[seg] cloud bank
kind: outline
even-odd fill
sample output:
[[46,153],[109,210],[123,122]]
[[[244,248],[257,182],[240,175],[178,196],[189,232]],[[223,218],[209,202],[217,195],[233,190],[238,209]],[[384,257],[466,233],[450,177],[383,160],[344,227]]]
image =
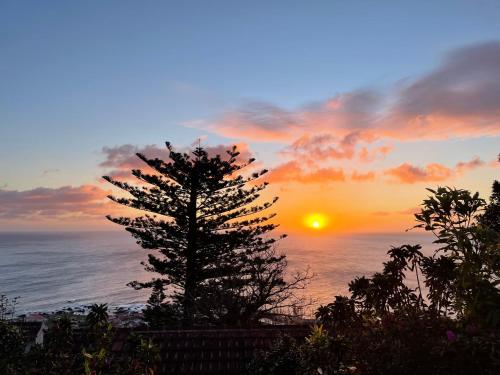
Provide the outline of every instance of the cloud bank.
[[[451,51],[436,68],[415,79],[403,81],[387,92],[365,89],[339,94],[316,104],[294,110],[288,110],[263,102],[252,103],[243,108],[228,112],[209,126],[210,130],[223,136],[255,142],[277,142],[284,145],[280,155],[288,160],[277,166],[270,176],[272,181],[284,183],[287,179],[303,183],[320,183],[346,180],[344,171],[327,163],[347,161],[370,163],[383,159],[394,150],[393,142],[444,140],[454,138],[462,139],[489,136],[500,136],[500,42],[496,41],[468,46]],[[468,162],[461,162],[452,168],[438,163],[430,163],[424,166],[416,166],[407,161],[380,172],[392,181],[406,184],[444,181],[468,170],[484,166],[484,162],[477,158]],[[375,172],[360,174],[351,170],[351,181],[369,181],[375,179]]]
[[402,83],[389,94],[367,89],[340,94],[315,105],[291,111],[266,103],[252,103],[243,108],[226,113],[220,120],[210,125],[210,130],[225,136],[245,140],[291,143],[300,141],[301,137],[314,134],[316,138],[336,137],[341,147],[338,154],[331,154],[339,156],[349,154],[350,148],[342,149],[345,138],[354,137],[358,140],[373,140],[383,138],[402,140],[426,139],[431,140],[461,137],[500,136],[500,42],[495,41],[456,49],[447,55],[437,68],[411,82]]

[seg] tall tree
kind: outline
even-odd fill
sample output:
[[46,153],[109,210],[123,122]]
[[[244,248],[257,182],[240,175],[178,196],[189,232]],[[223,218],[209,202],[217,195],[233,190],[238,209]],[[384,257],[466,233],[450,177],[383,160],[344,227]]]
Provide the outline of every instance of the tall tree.
[[[107,176],[103,178],[117,187],[129,193],[131,197],[109,197],[115,202],[147,213],[136,218],[107,216],[109,220],[121,225],[135,237],[143,248],[157,250],[157,253],[150,253],[145,268],[157,275],[148,282],[133,282],[129,285],[137,289],[152,288],[149,304],[160,305],[168,301],[181,308],[183,325],[191,325],[197,319],[223,320],[224,316],[234,315],[234,304],[239,305],[238,314],[246,321],[259,318],[257,313],[271,306],[277,307],[290,296],[290,290],[299,287],[306,278],[297,277],[290,285],[284,281],[285,256],[276,254],[273,248],[277,239],[267,235],[278,226],[268,221],[276,214],[261,214],[276,202],[278,198],[262,203],[255,203],[268,183],[256,181],[268,171],[264,170],[243,177],[239,171],[253,163],[254,158],[242,163],[238,160],[239,153],[235,146],[227,151],[228,157],[210,156],[203,147],[197,147],[191,154],[175,152],[168,141],[169,160],[151,159],[141,154],[136,155],[155,172],[146,173],[134,169],[132,173],[144,186],[139,186],[115,180]],[[269,277],[264,282],[263,275]]]

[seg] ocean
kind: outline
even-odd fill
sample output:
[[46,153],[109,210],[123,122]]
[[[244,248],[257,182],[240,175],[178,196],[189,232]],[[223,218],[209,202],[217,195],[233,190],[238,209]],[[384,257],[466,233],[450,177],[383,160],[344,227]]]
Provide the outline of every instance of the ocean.
[[[147,251],[140,248],[127,232],[109,232],[64,232],[0,233],[0,294],[5,294],[10,298],[19,297],[17,313],[38,312],[49,312],[68,307],[80,307],[94,302],[107,303],[113,307],[124,307],[139,306],[145,303],[149,294],[147,290],[136,291],[125,284],[133,280],[146,281],[152,276],[144,270],[140,262],[147,259]],[[386,254],[390,247],[405,244],[423,244],[425,253],[431,254],[435,247],[432,243],[433,238],[424,233],[410,232],[408,233],[305,236],[292,235],[280,243],[278,249],[287,255],[289,271],[309,269],[316,275],[304,293],[314,299],[318,305],[330,302],[335,295],[348,293],[348,282],[357,276],[369,275],[382,269],[382,262],[387,259]]]

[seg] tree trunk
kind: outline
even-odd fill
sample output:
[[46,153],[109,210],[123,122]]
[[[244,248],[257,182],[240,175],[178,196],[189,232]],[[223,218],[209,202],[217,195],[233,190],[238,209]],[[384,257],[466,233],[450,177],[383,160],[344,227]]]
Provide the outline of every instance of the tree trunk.
[[183,305],[183,324],[186,326],[191,326],[193,322],[196,293],[196,270],[194,269],[196,265],[196,241],[197,223],[196,212],[197,214],[198,180],[197,171],[193,170],[191,181],[190,199],[188,207],[188,226],[187,247],[186,262],[185,285]]

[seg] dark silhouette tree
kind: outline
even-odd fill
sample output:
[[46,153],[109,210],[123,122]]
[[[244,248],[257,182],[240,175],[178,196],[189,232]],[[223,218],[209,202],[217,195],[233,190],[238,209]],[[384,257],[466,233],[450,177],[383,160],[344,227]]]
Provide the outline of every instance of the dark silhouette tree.
[[129,193],[132,197],[108,197],[117,203],[146,212],[143,216],[133,218],[107,216],[110,220],[125,227],[138,241],[142,248],[156,250],[160,253],[148,253],[148,262],[145,268],[157,275],[150,281],[129,283],[136,289],[151,288],[150,306],[155,306],[166,311],[173,311],[167,304],[176,306],[182,317],[183,324],[188,326],[199,320],[225,322],[226,317],[232,324],[244,324],[259,318],[259,313],[270,307],[279,308],[308,277],[301,275],[289,284],[284,281],[285,257],[274,252],[274,244],[278,240],[267,235],[278,226],[270,221],[276,214],[261,214],[276,202],[278,198],[262,203],[255,203],[268,183],[256,181],[268,171],[255,172],[244,178],[239,171],[253,163],[254,158],[242,163],[238,159],[239,153],[235,146],[227,151],[228,157],[210,156],[203,147],[197,147],[191,154],[175,152],[168,141],[169,160],[151,159],[141,154],[136,155],[155,172],[143,173],[140,169],[131,172],[145,186],[137,186],[105,176],[106,181]]
[[479,218],[479,222],[494,231],[500,233],[500,182],[495,180],[492,186],[492,193],[490,197],[490,202],[485,208],[483,215]]
[[[436,237],[435,243],[442,245],[438,252],[443,253],[453,261],[454,265],[453,274],[456,278],[453,287],[453,303],[455,312],[458,316],[496,326],[500,326],[500,292],[497,286],[500,275],[500,233],[494,229],[495,216],[491,215],[492,224],[481,225],[487,207],[495,208],[495,198],[493,194],[491,205],[487,205],[484,199],[480,198],[478,193],[473,194],[466,190],[444,187],[440,187],[435,190],[427,189],[433,194],[423,201],[421,212],[414,215],[419,224],[415,226],[434,233]],[[441,270],[452,270],[451,263]],[[428,267],[426,271],[434,270],[438,272],[438,268]]]
[[[399,247],[393,247],[388,251],[389,261],[383,263],[383,271],[373,274],[371,278],[363,277],[357,277],[349,283],[349,289],[352,299],[363,313],[379,317],[384,316],[395,311],[402,311],[413,310],[414,308],[423,306],[423,300],[419,277],[419,265],[423,257],[420,245],[403,245]],[[414,289],[407,286],[405,281],[408,272],[415,272],[417,279],[417,287]]]
[[89,306],[89,312],[86,317],[86,321],[89,326],[93,328],[106,325],[108,322],[109,315],[108,312],[108,304],[97,304],[95,303]]
[[[495,180],[492,185],[492,191],[489,204],[485,208],[484,212],[479,218],[479,223],[482,225],[487,227],[493,231],[500,233],[500,181]],[[497,161],[500,162],[500,155],[499,153]]]

